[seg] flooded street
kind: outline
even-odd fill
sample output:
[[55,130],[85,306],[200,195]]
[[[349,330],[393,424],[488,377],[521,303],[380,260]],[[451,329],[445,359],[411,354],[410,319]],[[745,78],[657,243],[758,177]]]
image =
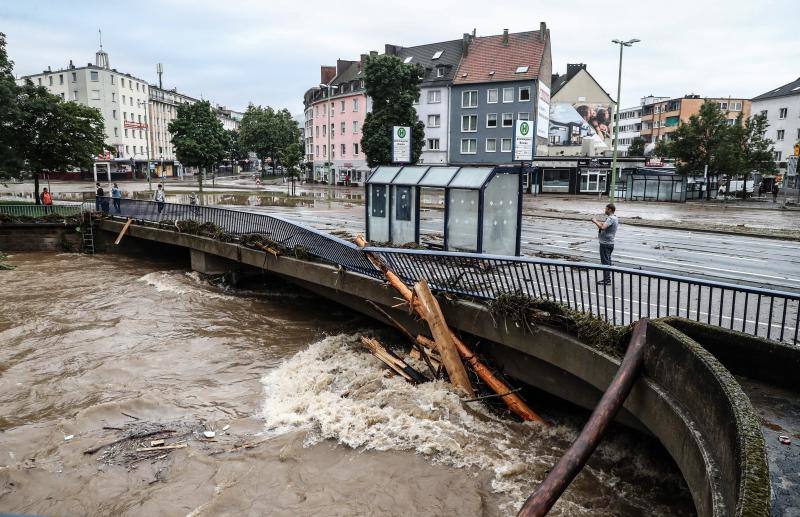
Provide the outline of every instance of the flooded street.
[[[442,382],[412,386],[397,378],[386,378],[379,362],[357,345],[358,333],[386,332],[348,309],[271,279],[240,289],[224,289],[177,264],[117,256],[33,253],[12,255],[8,261],[17,267],[0,275],[0,511],[38,515],[293,515],[512,515],[578,433],[586,414],[545,407],[542,412],[557,423],[549,428],[503,420],[479,403],[465,403]],[[618,429],[610,435],[550,515],[637,516],[693,515],[693,507],[686,486],[668,455],[649,438]],[[186,446],[145,461],[118,461],[106,450],[85,454],[86,449],[113,442],[148,423],[177,431],[189,429],[182,441]],[[202,429],[216,432],[213,438],[203,438]]]

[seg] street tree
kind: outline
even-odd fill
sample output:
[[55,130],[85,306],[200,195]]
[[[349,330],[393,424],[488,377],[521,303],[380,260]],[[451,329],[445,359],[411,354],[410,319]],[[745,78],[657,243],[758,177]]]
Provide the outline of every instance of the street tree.
[[212,170],[218,163],[224,159],[229,150],[228,137],[222,124],[215,114],[208,100],[191,104],[182,104],[178,106],[176,118],[169,125],[169,129],[178,160],[185,165],[199,168],[198,183],[202,192],[203,174]]
[[0,32],[0,180],[18,176],[22,168],[23,162],[17,148],[18,136],[16,131],[19,119],[19,107],[16,101],[18,88],[13,75],[13,62],[9,60],[6,49],[5,33]]
[[778,170],[773,157],[774,150],[772,141],[766,137],[768,123],[766,115],[759,114],[745,120],[741,114],[734,125],[729,127],[728,146],[728,152],[731,157],[731,173],[739,175],[742,179],[742,194],[744,197],[746,184],[750,174],[757,173],[763,175],[775,174]]
[[652,151],[652,154],[657,157],[663,158],[667,158],[671,157],[672,151],[669,143],[666,139],[662,139],[657,141]]
[[406,64],[397,57],[388,55],[375,55],[367,58],[364,70],[366,94],[372,99],[372,111],[367,114],[362,129],[361,146],[367,158],[368,165],[372,167],[392,163],[392,126],[407,126],[412,128],[412,139],[411,162],[416,163],[421,153],[425,137],[424,125],[418,118],[414,105],[420,94],[420,86],[424,71],[419,65]]
[[287,146],[283,149],[279,158],[285,170],[285,174],[290,178],[291,186],[291,195],[295,196],[295,183],[297,178],[301,177],[300,165],[303,158],[303,149],[298,141]]
[[733,160],[730,151],[729,127],[725,115],[721,110],[718,104],[707,100],[700,108],[699,113],[691,116],[688,122],[681,124],[673,134],[669,146],[669,155],[676,159],[676,167],[678,172],[682,174],[702,174],[707,165],[709,175],[719,175],[730,171]]
[[239,136],[240,146],[244,149],[254,151],[265,165],[268,160],[273,167],[277,164],[283,151],[290,145],[299,141],[300,131],[297,123],[292,117],[290,112],[286,109],[276,110],[269,106],[265,107],[250,105],[244,115],[240,123]]
[[643,157],[645,150],[645,140],[641,137],[636,137],[632,139],[632,140],[628,148],[627,155],[633,157]]

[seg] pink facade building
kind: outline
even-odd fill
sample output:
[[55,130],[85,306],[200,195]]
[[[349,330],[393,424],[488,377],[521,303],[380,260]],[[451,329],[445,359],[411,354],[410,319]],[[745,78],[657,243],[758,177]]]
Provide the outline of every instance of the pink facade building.
[[321,66],[320,86],[313,87],[306,92],[304,100],[305,108],[305,127],[306,159],[312,166],[308,179],[317,182],[343,184],[361,184],[365,181],[369,171],[361,145],[361,132],[366,114],[371,107],[364,89],[363,68],[367,55],[362,55],[359,61],[337,60],[336,66]]

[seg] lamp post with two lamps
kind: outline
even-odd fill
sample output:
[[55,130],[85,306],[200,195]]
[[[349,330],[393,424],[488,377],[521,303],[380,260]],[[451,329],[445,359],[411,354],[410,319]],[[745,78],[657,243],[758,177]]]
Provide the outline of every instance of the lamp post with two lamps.
[[620,50],[618,76],[618,87],[616,103],[617,104],[615,116],[614,136],[613,141],[613,150],[610,192],[610,198],[612,202],[615,200],[616,192],[617,166],[618,140],[621,103],[620,105],[621,89],[622,63],[623,51],[624,47],[630,47],[635,43],[642,41],[638,39],[631,39],[627,41],[623,41],[619,39],[613,39],[613,43],[619,45]]

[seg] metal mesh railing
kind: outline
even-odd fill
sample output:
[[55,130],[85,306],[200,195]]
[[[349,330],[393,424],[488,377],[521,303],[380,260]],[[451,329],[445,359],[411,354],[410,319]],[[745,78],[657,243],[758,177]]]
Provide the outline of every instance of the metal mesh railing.
[[[434,290],[490,300],[504,293],[520,293],[531,297],[552,300],[576,310],[593,314],[615,325],[629,324],[643,317],[678,316],[774,340],[797,343],[800,320],[800,294],[612,266],[556,260],[391,248],[366,248],[383,257],[393,270],[409,285],[421,278],[426,278]],[[373,267],[355,244],[276,216],[221,208],[122,199],[118,208],[110,203],[110,214],[144,221],[189,220],[214,223],[233,235],[261,233],[287,246],[302,245],[311,255],[353,271],[379,279],[383,276]],[[605,274],[609,275],[610,283],[600,283]]]
[[12,216],[36,218],[50,214],[54,214],[66,217],[78,215],[83,211],[81,203],[60,204],[46,205],[38,205],[30,203],[28,204],[0,204],[0,213],[7,214]]

